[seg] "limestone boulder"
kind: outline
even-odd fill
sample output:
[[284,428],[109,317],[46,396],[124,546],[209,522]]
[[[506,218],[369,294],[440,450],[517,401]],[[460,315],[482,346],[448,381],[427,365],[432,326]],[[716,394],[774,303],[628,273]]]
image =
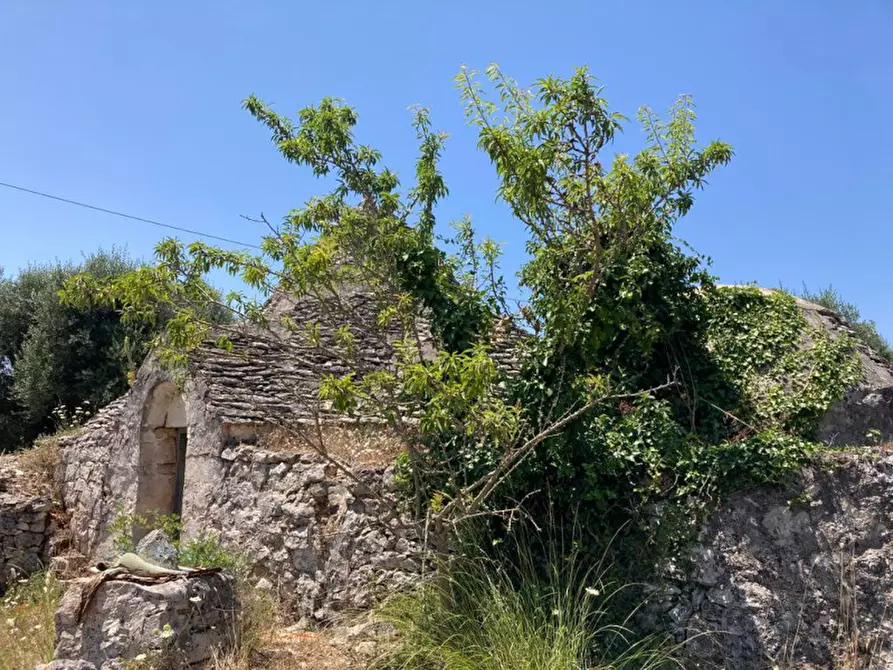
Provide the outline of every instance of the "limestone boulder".
[[81,660],[57,660],[47,664],[42,664],[35,667],[35,670],[96,670],[96,666],[94,664]]
[[178,566],[178,552],[166,534],[161,529],[155,529],[147,534],[137,545],[135,553],[147,561],[159,566],[175,570]]
[[150,584],[116,580],[104,581],[93,594],[81,616],[78,612],[94,578],[75,580],[64,596],[56,615],[56,659],[82,661],[93,665],[98,670],[121,670],[127,660],[138,658],[163,658],[168,667],[200,667],[209,660],[217,649],[224,650],[232,645],[235,639],[239,605],[234,593],[232,578],[219,573]]

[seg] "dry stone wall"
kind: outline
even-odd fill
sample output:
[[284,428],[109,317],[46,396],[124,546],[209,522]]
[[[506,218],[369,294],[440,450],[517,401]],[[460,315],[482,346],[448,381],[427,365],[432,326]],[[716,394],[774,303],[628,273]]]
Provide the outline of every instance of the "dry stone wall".
[[126,472],[127,454],[127,428],[124,416],[130,393],[104,408],[86,425],[83,432],[64,441],[61,453],[61,493],[64,506],[71,515],[70,526],[73,548],[87,556],[94,555],[107,535],[106,526],[113,518],[115,500],[125,504],[129,497],[127,482],[137,476]]
[[226,448],[221,455],[224,466],[221,481],[202,517],[204,530],[218,533],[224,545],[239,549],[247,558],[259,583],[276,589],[298,616],[324,622],[342,611],[368,607],[374,598],[413,581],[421,568],[415,531],[390,515],[391,505],[382,503],[382,498],[393,495],[393,476],[390,468],[369,467],[358,470],[359,481],[354,481],[315,454],[275,453],[244,444]]
[[[823,464],[807,469],[795,485],[784,489],[763,489],[735,495],[705,527],[693,552],[691,569],[676,567],[658,602],[681,642],[685,639],[695,667],[765,670],[772,668],[893,668],[893,452],[877,450],[867,453],[830,455]],[[859,659],[845,657],[856,649]]]
[[53,525],[50,513],[52,509],[52,501],[48,495],[38,496],[29,496],[10,493],[0,493],[0,593],[16,578],[38,572],[48,565],[49,546]]
[[[150,358],[140,370],[137,382],[126,395],[106,407],[87,423],[79,434],[66,440],[61,455],[61,497],[63,506],[70,515],[70,530],[73,549],[92,559],[108,559],[113,552],[109,526],[120,510],[130,514],[137,510],[141,478],[145,479],[144,465],[141,461],[141,435],[145,411],[153,396],[153,391],[162,384],[171,384],[171,378]],[[222,446],[221,423],[213,414],[207,402],[207,389],[200,379],[189,379],[181,389],[190,439],[185,478],[190,482],[183,501],[184,515],[203,512],[210,493],[218,484],[219,470],[216,466]]]
[[[357,469],[358,481],[339,471],[315,453],[301,453],[261,438],[275,423],[305,421],[318,395],[318,376],[247,331],[234,341],[234,352],[203,352],[181,389],[188,435],[183,510],[186,537],[217,533],[224,544],[246,556],[258,586],[275,589],[304,620],[327,621],[343,611],[366,607],[380,594],[416,580],[421,567],[417,532],[387,515],[394,487],[391,469],[369,465]],[[879,450],[868,457],[840,456],[834,469],[815,468],[804,474],[798,491],[762,490],[736,496],[705,528],[694,555],[693,570],[677,565],[664,587],[654,617],[669,620],[694,656],[719,668],[767,668],[790,660],[828,668],[841,639],[853,629],[889,639],[886,611],[893,612],[893,578],[888,575],[893,552],[893,457]],[[126,513],[138,509],[141,426],[154,389],[171,379],[149,359],[130,392],[97,415],[63,450],[62,501],[71,515],[72,546],[92,559],[107,558],[111,550],[110,523],[121,506]],[[864,443],[868,432],[893,439],[893,370],[871,350],[859,345],[864,380],[820,422],[818,437],[829,445]],[[0,547],[38,547],[40,518],[9,526],[0,509]],[[831,311],[800,300],[806,318],[837,336],[850,327]],[[273,310],[309,318],[304,305],[281,304]],[[385,365],[388,356],[371,347],[362,349],[367,360]],[[498,348],[501,366],[512,369],[511,347]],[[359,312],[368,307],[363,296],[354,296]],[[338,369],[332,361],[318,360],[335,373]]]
[[[184,538],[210,532],[219,535],[223,544],[245,555],[257,580],[277,590],[299,616],[325,621],[339,611],[367,606],[378,593],[409,582],[419,567],[411,531],[388,527],[401,525],[395,519],[385,520],[380,497],[393,494],[391,471],[384,467],[359,467],[357,482],[330,466],[317,455],[263,450],[254,443],[270,428],[262,423],[226,423],[217,416],[208,385],[200,377],[188,382],[182,391],[185,404],[188,438],[183,505]],[[142,471],[140,459],[140,427],[145,407],[157,385],[169,382],[169,378],[149,361],[128,394],[95,417],[80,435],[67,442],[62,455],[62,500],[71,517],[70,528],[73,547],[93,561],[110,559],[114,552],[110,525],[120,510],[128,514],[138,509]]]

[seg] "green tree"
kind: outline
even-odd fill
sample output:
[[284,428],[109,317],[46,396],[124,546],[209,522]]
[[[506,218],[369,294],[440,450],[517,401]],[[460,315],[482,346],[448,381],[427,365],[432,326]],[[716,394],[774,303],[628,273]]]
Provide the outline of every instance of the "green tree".
[[0,451],[26,445],[38,435],[54,428],[53,409],[63,405],[69,414],[78,406],[84,406],[88,411],[97,409],[128,390],[127,372],[135,369],[142,360],[156,324],[145,322],[124,324],[114,304],[93,305],[85,309],[62,305],[58,293],[67,279],[83,272],[105,281],[136,271],[140,265],[118,249],[91,254],[81,264],[61,263],[29,266],[13,278],[0,278],[0,423],[6,428],[0,435]]
[[[578,517],[582,526],[602,537],[643,518],[649,504],[711,498],[721,487],[748,480],[768,481],[798,465],[809,451],[809,421],[836,399],[853,373],[849,344],[811,333],[814,346],[801,356],[790,355],[806,326],[784,297],[764,302],[759,291],[718,293],[702,259],[673,237],[674,224],[689,211],[711,172],[730,161],[733,150],[725,143],[696,144],[692,100],[680,97],[664,120],[645,107],[638,114],[647,142],[635,156],[605,156],[625,119],[610,108],[588,70],[580,69],[567,79],[548,77],[524,89],[493,65],[482,74],[463,70],[456,79],[470,119],[499,177],[499,192],[527,237],[529,258],[519,275],[531,298],[516,318],[525,322],[527,334],[517,348],[521,373],[509,375],[494,359],[494,333],[504,325],[505,284],[498,271],[498,244],[477,238],[468,219],[455,224],[456,236],[445,240],[435,234],[437,205],[448,193],[439,165],[446,135],[433,131],[426,109],[414,110],[419,150],[414,185],[403,190],[376,150],[355,140],[356,112],[330,98],[288,120],[252,95],[244,107],[271,131],[274,144],[287,160],[334,180],[335,188],[270,226],[259,253],[231,252],[203,244],[161,243],[156,266],[104,281],[82,275],[67,282],[67,300],[119,305],[128,323],[164,311],[172,315],[155,345],[168,365],[183,365],[195,348],[213,339],[218,347],[232,347],[231,331],[215,326],[202,309],[212,303],[200,279],[211,269],[223,269],[244,282],[247,290],[226,295],[226,304],[283,355],[295,357],[320,379],[320,401],[342,412],[384,417],[408,447],[399,475],[414,494],[415,512],[430,514],[435,526],[473,517],[513,518],[519,501],[535,514],[545,514],[549,497],[560,522]],[[273,321],[263,303],[277,291],[317,304],[335,329],[325,333],[318,323],[297,323],[286,312]],[[323,431],[284,426],[349,474],[351,470],[327,449]],[[773,314],[742,335],[729,315],[731,309]],[[425,357],[418,316],[428,318],[440,353]],[[340,374],[307,352],[316,350],[340,362]],[[792,401],[784,393],[790,380],[802,387]],[[363,299],[344,287],[365,286]],[[383,355],[365,356],[372,341]]]

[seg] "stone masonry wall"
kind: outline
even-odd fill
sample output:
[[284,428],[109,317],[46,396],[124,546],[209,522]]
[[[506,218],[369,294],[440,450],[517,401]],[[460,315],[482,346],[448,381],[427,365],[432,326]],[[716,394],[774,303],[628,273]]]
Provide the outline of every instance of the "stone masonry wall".
[[[255,579],[265,579],[302,616],[322,621],[340,610],[364,607],[379,592],[406,583],[418,569],[410,533],[388,529],[378,518],[380,502],[376,495],[391,493],[390,471],[383,467],[358,467],[359,482],[332,468],[315,453],[302,454],[274,441],[268,446],[285,449],[281,452],[263,450],[255,444],[266,428],[262,423],[226,424],[216,417],[208,399],[208,388],[200,379],[189,381],[181,391],[185,404],[188,439],[182,519],[185,539],[209,532],[219,534],[223,543],[245,555],[252,565]],[[140,428],[145,409],[156,387],[170,378],[150,362],[144,366],[130,392],[95,416],[80,435],[69,440],[62,450],[62,501],[69,515],[72,546],[92,561],[109,559],[114,552],[109,526],[119,512],[133,513],[138,506],[142,468],[140,460]],[[347,449],[362,449],[362,445],[348,440]],[[391,455],[377,462],[392,462]]]
[[[893,668],[893,456],[893,452],[878,449],[867,453],[827,455],[825,463],[806,470],[794,487],[783,489],[763,489],[735,495],[704,528],[694,552],[692,570],[679,570],[666,586],[661,606],[697,663],[694,667],[766,670],[773,668]],[[846,656],[847,650],[858,650],[858,659]]]
[[38,572],[48,566],[49,542],[53,524],[49,515],[53,505],[49,496],[25,496],[9,493],[0,493],[0,593],[17,578]]
[[360,469],[357,483],[314,454],[275,453],[244,444],[225,449],[220,457],[225,464],[222,479],[203,518],[204,530],[219,533],[223,544],[242,550],[252,564],[255,578],[267,580],[301,617],[324,622],[340,611],[367,607],[375,596],[412,581],[421,568],[412,531],[399,529],[397,520],[384,518],[382,504],[376,494],[390,496],[393,487],[391,469],[371,467]]
[[[92,559],[108,559],[112,552],[112,540],[108,528],[120,508],[129,513],[136,511],[141,476],[140,442],[144,411],[157,385],[171,382],[171,378],[150,358],[140,370],[137,381],[129,392],[103,409],[87,423],[79,434],[66,439],[61,454],[61,497],[64,508],[71,516],[70,525],[73,549]],[[199,381],[189,380],[182,390],[190,441],[185,479],[190,483],[184,491],[184,516],[206,509],[206,502],[219,480],[219,454],[222,448],[220,421],[213,416],[206,402],[207,388]]]

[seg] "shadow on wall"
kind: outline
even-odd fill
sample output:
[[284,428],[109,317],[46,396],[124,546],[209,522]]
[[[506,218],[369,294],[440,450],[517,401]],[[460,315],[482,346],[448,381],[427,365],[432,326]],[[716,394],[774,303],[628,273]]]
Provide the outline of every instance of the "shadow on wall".
[[765,490],[736,495],[703,531],[695,551],[692,577],[670,589],[675,594],[666,607],[691,656],[711,667],[761,670],[770,668],[813,667],[893,668],[893,574],[888,567],[893,564],[893,511],[889,503],[893,494],[893,454],[876,451],[868,455],[836,455],[828,467],[817,466],[805,472],[794,490]]

